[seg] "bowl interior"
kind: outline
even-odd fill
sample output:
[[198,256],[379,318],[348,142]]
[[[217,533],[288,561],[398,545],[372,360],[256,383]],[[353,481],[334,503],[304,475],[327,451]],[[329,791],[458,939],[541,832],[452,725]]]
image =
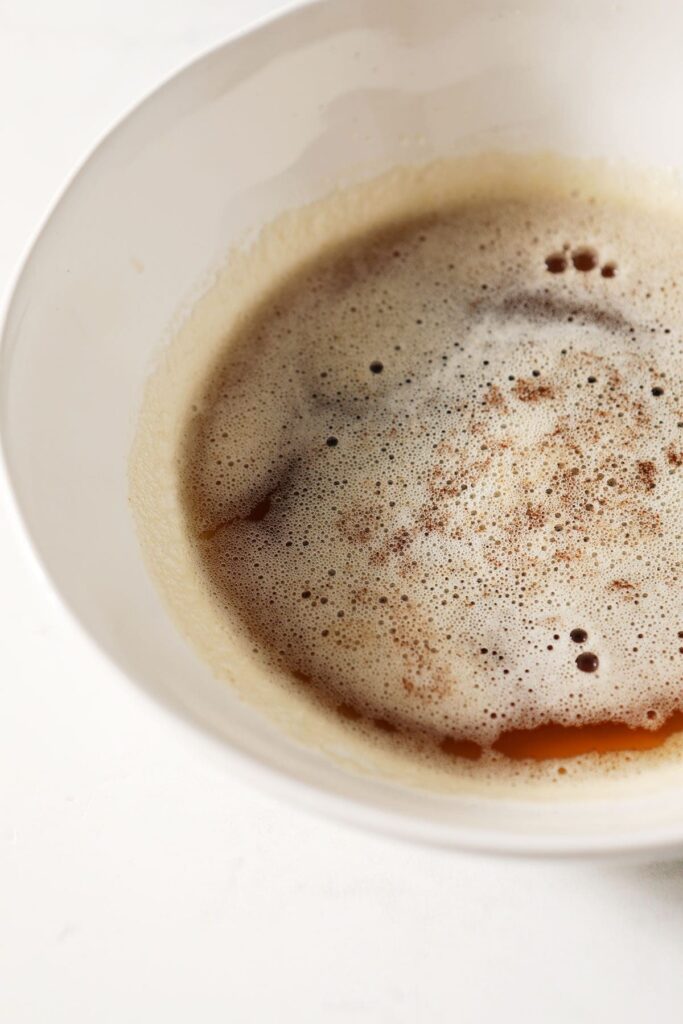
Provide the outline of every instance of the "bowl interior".
[[19,277],[3,328],[0,409],[5,458],[14,493],[37,554],[65,602],[105,653],[128,675],[285,782],[309,800],[406,834],[467,846],[532,851],[602,850],[674,844],[683,838],[683,801],[674,791],[610,803],[559,804],[432,797],[349,775],[316,753],[298,748],[213,678],[175,629],[145,571],[127,502],[127,461],[143,386],[161,344],[230,245],[283,211],[320,197],[335,185],[364,179],[397,164],[488,149],[548,150],[671,167],[683,166],[683,137],[672,129],[683,73],[677,45],[683,10],[638,2],[597,6],[585,0],[569,5],[536,0],[508,3],[330,0],[295,10],[211,52],[161,88],[109,135],[74,178],[41,233]]

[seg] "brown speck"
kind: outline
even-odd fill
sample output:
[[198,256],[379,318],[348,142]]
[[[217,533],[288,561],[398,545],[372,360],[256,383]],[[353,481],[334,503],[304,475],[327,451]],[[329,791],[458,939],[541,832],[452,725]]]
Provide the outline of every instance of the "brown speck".
[[522,379],[517,380],[512,390],[516,397],[523,402],[536,402],[553,398],[555,394],[554,390],[550,384],[532,379]]
[[506,403],[503,395],[498,386],[494,384],[486,393],[483,400],[483,404],[489,407],[498,409],[502,411],[506,408]]
[[420,510],[417,516],[417,524],[422,532],[427,535],[435,533],[442,533],[448,523],[448,515],[444,510],[440,510],[436,507],[431,505],[425,505]]
[[568,563],[582,559],[584,556],[584,552],[579,548],[575,547],[573,548],[566,548],[556,551],[553,556],[554,560],[559,562]]
[[388,544],[388,548],[391,553],[399,555],[402,554],[411,543],[413,539],[409,531],[405,528],[401,528],[394,533]]
[[637,469],[639,477],[646,490],[651,490],[655,488],[656,470],[655,466],[652,461],[646,460],[637,462]]
[[540,528],[546,523],[546,513],[542,506],[528,503],[525,512],[528,523],[533,528]]
[[545,264],[548,271],[553,274],[558,274],[564,272],[567,267],[567,261],[565,255],[561,253],[554,253],[546,257]]
[[634,511],[637,526],[641,536],[650,535],[660,536],[662,531],[661,517],[658,513],[642,508],[636,508]]
[[670,465],[677,467],[683,465],[683,451],[672,444],[671,444],[667,450],[667,460]]
[[371,507],[351,508],[343,514],[336,523],[345,540],[351,544],[364,544],[371,540],[377,528],[377,511]]
[[586,247],[582,247],[574,250],[572,254],[572,262],[575,268],[582,272],[587,272],[591,271],[597,266],[598,262],[597,254],[593,249]]

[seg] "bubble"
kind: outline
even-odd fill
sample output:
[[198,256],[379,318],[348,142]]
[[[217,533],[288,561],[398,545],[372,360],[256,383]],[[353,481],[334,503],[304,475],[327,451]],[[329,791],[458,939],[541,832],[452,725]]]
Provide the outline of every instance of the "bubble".
[[583,652],[576,657],[576,665],[581,672],[591,673],[597,671],[599,664],[598,656],[590,652]]
[[567,261],[565,255],[562,253],[555,253],[546,257],[545,264],[548,271],[553,274],[563,273],[567,267]]
[[572,262],[575,269],[582,272],[588,272],[593,270],[598,264],[598,258],[596,252],[592,249],[588,247],[582,247],[575,249],[572,253]]

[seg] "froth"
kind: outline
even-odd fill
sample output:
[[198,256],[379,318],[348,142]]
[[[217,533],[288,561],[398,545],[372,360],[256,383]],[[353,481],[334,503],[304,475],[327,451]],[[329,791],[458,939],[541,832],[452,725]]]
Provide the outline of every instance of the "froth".
[[428,760],[437,772],[495,773],[496,763],[514,755],[520,736],[555,729],[628,727],[643,747],[683,709],[683,557],[683,331],[677,274],[683,262],[683,220],[582,189],[521,187],[479,195],[441,189],[421,207],[313,252],[236,322],[203,371],[177,441],[177,494],[196,584],[242,634],[256,660],[271,666],[274,686],[288,677],[302,702],[406,758]]

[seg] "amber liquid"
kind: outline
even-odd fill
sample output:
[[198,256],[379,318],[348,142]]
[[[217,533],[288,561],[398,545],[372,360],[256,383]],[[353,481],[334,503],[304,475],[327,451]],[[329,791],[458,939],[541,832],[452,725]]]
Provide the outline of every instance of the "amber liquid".
[[618,752],[640,752],[655,749],[660,746],[673,735],[683,730],[683,712],[676,711],[657,729],[648,729],[643,727],[631,728],[622,723],[608,721],[578,726],[566,726],[554,723],[550,723],[531,729],[516,729],[502,733],[493,745],[493,749],[514,760],[531,759],[538,761],[569,758],[592,753],[602,754]]
[[[588,754],[601,754],[650,751],[662,746],[669,738],[683,730],[683,712],[676,711],[657,728],[631,727],[619,722],[606,721],[578,726],[568,726],[553,722],[529,729],[513,729],[502,733],[492,745],[493,750],[513,760],[526,760],[543,761],[568,759]],[[471,741],[448,738],[441,743],[441,750],[450,756],[472,760],[478,760],[484,752],[482,746]]]

